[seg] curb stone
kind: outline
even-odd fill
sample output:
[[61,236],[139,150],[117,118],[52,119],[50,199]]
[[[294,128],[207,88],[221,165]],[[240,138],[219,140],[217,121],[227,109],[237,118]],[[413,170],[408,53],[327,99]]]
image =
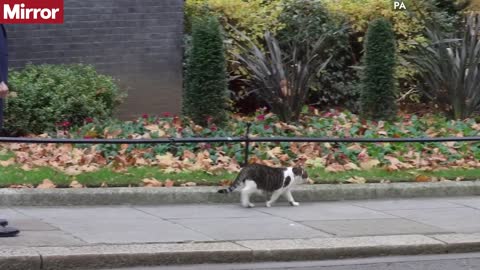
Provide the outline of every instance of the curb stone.
[[[102,188],[68,189],[0,189],[0,206],[56,206],[79,205],[150,205],[173,204],[209,203],[239,203],[239,193],[235,192],[228,195],[216,193],[219,187],[189,187],[153,188],[137,187],[135,188]],[[448,182],[418,183],[361,184],[330,184],[297,186],[293,191],[294,197],[301,202],[351,200],[361,200],[397,198],[434,197],[472,196],[480,195],[480,181],[469,181],[459,182],[449,181]],[[263,197],[257,196],[252,199],[257,202],[265,201]]]
[[41,265],[41,256],[35,248],[27,248],[23,247],[17,248],[3,247],[3,245],[0,249],[0,269],[4,270],[31,269],[40,269]]
[[480,250],[480,234],[446,234],[429,236],[421,235],[400,235],[340,238],[294,239],[272,240],[250,240],[231,242],[177,243],[167,244],[141,244],[76,246],[70,247],[39,247],[25,248],[3,247],[0,251],[0,269],[32,270],[41,269],[55,270],[66,269],[96,269],[126,267],[216,263],[242,263],[276,261],[330,260],[335,259],[395,255],[441,254],[464,252],[472,252]]

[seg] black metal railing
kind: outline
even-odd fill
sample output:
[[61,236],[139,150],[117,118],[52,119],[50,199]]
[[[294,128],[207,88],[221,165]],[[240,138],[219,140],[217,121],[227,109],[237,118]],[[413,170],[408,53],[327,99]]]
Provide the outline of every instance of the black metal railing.
[[259,143],[266,142],[274,143],[281,142],[293,142],[304,143],[308,142],[317,143],[420,143],[443,142],[480,142],[480,136],[460,137],[430,137],[408,138],[371,138],[349,137],[344,138],[338,137],[250,137],[250,126],[248,123],[245,135],[240,137],[212,137],[208,138],[204,137],[176,138],[139,139],[79,139],[57,138],[39,138],[17,137],[0,137],[0,143],[18,143],[41,144],[131,144],[167,144],[202,143],[245,143],[244,158],[244,164],[247,164],[250,150],[250,143],[259,142]]

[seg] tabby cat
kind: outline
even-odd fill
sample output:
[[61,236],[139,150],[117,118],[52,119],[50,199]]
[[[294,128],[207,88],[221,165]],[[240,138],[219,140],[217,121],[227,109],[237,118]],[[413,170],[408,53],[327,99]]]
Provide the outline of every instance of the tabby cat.
[[256,193],[271,193],[271,197],[266,203],[266,207],[271,207],[274,202],[283,194],[292,206],[297,206],[300,204],[294,200],[290,190],[295,183],[306,183],[308,179],[308,174],[303,168],[299,167],[276,168],[258,164],[251,164],[241,169],[241,170],[237,177],[229,188],[217,191],[220,193],[231,193],[239,187],[242,186],[241,193],[241,204],[245,207],[255,207],[250,201],[250,195]]

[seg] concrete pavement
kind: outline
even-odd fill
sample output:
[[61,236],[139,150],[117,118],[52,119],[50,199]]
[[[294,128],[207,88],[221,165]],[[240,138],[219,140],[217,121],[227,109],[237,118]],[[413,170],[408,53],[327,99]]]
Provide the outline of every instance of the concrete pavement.
[[97,268],[132,266],[196,263],[309,260],[330,259],[350,257],[480,251],[480,197],[451,197],[443,198],[328,202],[308,202],[294,208],[282,202],[269,209],[259,204],[254,209],[242,209],[238,204],[156,205],[57,207],[0,207],[0,216],[9,220],[11,225],[22,229],[20,236],[13,238],[0,238],[0,269],[54,269]]

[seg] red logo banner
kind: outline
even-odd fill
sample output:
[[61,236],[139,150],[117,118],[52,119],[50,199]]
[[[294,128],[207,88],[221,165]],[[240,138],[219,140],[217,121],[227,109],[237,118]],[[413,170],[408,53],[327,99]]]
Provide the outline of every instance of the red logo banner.
[[0,0],[0,23],[5,24],[62,24],[64,21],[64,0]]

